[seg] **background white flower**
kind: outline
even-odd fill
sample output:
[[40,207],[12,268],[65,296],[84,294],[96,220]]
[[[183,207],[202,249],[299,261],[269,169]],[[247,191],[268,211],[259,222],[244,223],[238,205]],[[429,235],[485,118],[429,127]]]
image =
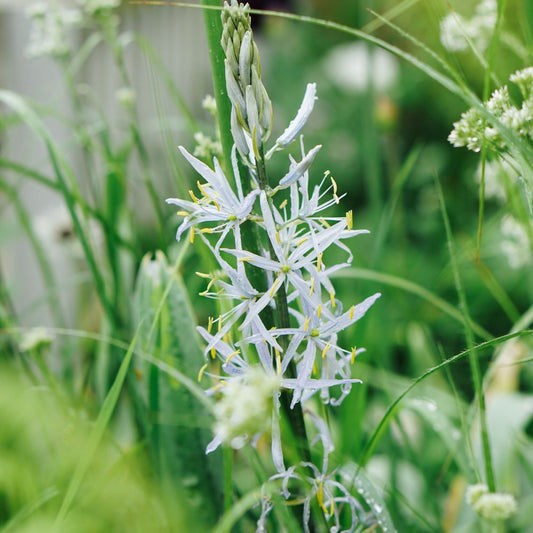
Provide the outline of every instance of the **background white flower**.
[[375,47],[371,48],[363,42],[354,42],[339,45],[330,51],[323,60],[323,67],[331,82],[340,88],[348,92],[359,93],[369,90],[385,93],[391,89],[398,80],[400,71],[397,59],[390,53],[380,48]]

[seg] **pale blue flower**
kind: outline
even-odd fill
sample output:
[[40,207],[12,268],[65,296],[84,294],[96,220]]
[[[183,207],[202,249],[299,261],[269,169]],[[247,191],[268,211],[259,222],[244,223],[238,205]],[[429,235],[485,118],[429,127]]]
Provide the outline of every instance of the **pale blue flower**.
[[205,184],[197,183],[201,193],[199,198],[191,191],[192,201],[183,200],[178,198],[170,198],[165,201],[170,204],[176,205],[182,209],[179,213],[186,217],[177,232],[177,241],[187,229],[203,223],[217,223],[216,227],[210,228],[210,232],[221,233],[217,243],[217,249],[221,244],[230,230],[239,233],[239,226],[250,214],[259,191],[255,190],[244,196],[242,191],[236,157],[234,148],[232,152],[233,170],[237,187],[237,195],[232,189],[217,159],[213,158],[214,169],[209,168],[206,164],[193,156],[184,148],[180,145],[179,149],[196,172],[206,180]]

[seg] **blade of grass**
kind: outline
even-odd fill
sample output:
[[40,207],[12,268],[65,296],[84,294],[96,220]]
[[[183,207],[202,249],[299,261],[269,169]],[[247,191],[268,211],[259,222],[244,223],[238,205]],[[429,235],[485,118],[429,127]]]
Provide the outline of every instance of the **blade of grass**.
[[[525,168],[533,168],[533,148],[527,140],[521,138],[513,131],[504,125],[483,106],[479,99],[459,78],[455,81],[426,63],[409,53],[380,39],[355,28],[331,21],[307,16],[269,10],[261,10],[251,9],[250,13],[254,14],[284,18],[318,26],[330,29],[353,36],[380,47],[405,60],[424,73],[429,77],[460,98],[466,103],[477,110],[486,120],[497,128],[515,156]],[[221,10],[220,6],[212,6],[212,0],[201,6],[189,3],[151,0],[135,0],[130,3],[134,5],[173,6],[178,7],[199,8],[205,10]],[[439,63],[443,64],[444,59],[440,58]],[[431,52],[434,56],[438,57],[435,53]]]
[[468,320],[471,328],[480,338],[487,340],[491,339],[492,335],[479,325],[472,321],[470,317],[467,319],[453,306],[427,289],[409,280],[391,275],[360,268],[346,268],[331,275],[332,278],[366,279],[395,287],[418,296],[430,303],[441,310],[450,317],[464,325],[466,320]]
[[[492,73],[492,68],[496,51],[500,36],[504,11],[506,6],[507,0],[501,0],[498,4],[496,25],[489,44],[488,59],[486,66],[483,91],[483,101],[487,101],[490,93],[490,81]],[[484,214],[485,194],[485,174],[487,146],[484,142],[481,152],[481,174],[479,194],[478,224],[475,261],[479,264]]]
[[65,518],[70,508],[88,470],[110,420],[116,405],[128,372],[129,367],[134,351],[135,344],[141,328],[142,324],[141,321],[131,342],[124,358],[120,366],[115,379],[107,395],[88,440],[86,449],[82,453],[78,463],[69,484],[64,498],[55,521],[55,528],[59,527]]
[[410,174],[414,167],[423,148],[420,144],[413,148],[407,156],[392,185],[392,190],[388,201],[383,210],[376,234],[375,243],[375,249],[372,262],[374,266],[378,264],[382,253],[387,236],[391,226],[391,221],[399,199],[401,191]]
[[75,231],[79,239],[95,283],[95,287],[105,312],[111,324],[116,328],[119,324],[115,312],[108,298],[103,277],[98,268],[95,257],[89,243],[84,229],[76,212],[74,200],[67,182],[67,177],[78,197],[79,193],[72,174],[66,163],[62,158],[49,133],[45,126],[35,113],[20,96],[10,91],[0,90],[0,101],[19,114],[24,121],[38,136],[44,143],[53,167],[59,189],[62,193],[73,223]]
[[394,415],[402,399],[421,382],[434,373],[459,360],[477,350],[479,351],[486,348],[500,344],[516,337],[529,336],[533,335],[533,330],[525,330],[511,333],[483,342],[477,345],[472,349],[469,348],[447,359],[441,363],[429,369],[411,383],[394,401],[389,407],[368,441],[362,453],[362,458],[360,462],[363,467],[366,464],[372,455],[377,444],[383,432]]
[[143,53],[155,69],[159,74],[166,88],[171,99],[175,106],[181,113],[185,119],[191,138],[194,133],[198,131],[198,124],[194,116],[187,105],[181,93],[175,83],[170,72],[163,63],[149,41],[142,36],[136,35],[135,40]]
[[450,223],[445,204],[443,193],[438,180],[436,178],[436,185],[442,212],[450,258],[457,293],[459,298],[460,308],[464,318],[465,336],[468,348],[472,350],[469,356],[469,360],[474,388],[476,395],[479,412],[481,438],[482,444],[485,469],[486,482],[490,491],[495,493],[496,489],[486,417],[485,397],[483,388],[481,371],[479,363],[478,353],[475,349],[474,334],[470,325],[471,321],[468,308],[466,297],[459,272],[452,233]]
[[[196,382],[166,363],[155,358],[150,354],[138,349],[134,349],[134,354],[154,365],[188,389],[209,411],[212,411],[212,401],[206,396],[205,392]],[[84,330],[80,330],[67,328],[55,328],[51,327],[46,329],[50,334],[103,342],[126,351],[129,349],[130,345],[122,340],[105,335]],[[24,327],[5,327],[0,329],[0,333],[15,334],[19,334],[26,333],[32,329]]]
[[[199,129],[194,118],[182,98],[170,75],[162,64],[157,69],[159,59],[152,60],[152,56],[158,58],[154,51],[150,49],[150,54],[146,54],[146,68],[149,74],[151,89],[155,106],[159,126],[158,130],[161,136],[162,142],[166,150],[166,160],[168,168],[168,176],[172,178],[172,183],[181,198],[187,195],[187,191],[191,188],[189,178],[183,171],[179,163],[178,156],[178,151],[176,150],[174,133],[171,129],[171,125],[168,112],[164,107],[161,96],[162,89],[159,81],[161,76],[168,88],[168,91],[176,107],[184,116],[191,139]],[[155,69],[162,70],[159,77],[156,76]]]
[[58,325],[66,323],[61,302],[57,293],[57,282],[43,247],[35,231],[27,212],[20,199],[18,192],[15,188],[10,186],[4,181],[0,180],[0,189],[9,197],[18,217],[22,227],[28,237],[38,262],[44,283],[47,290],[48,302],[51,314],[53,315]]
[[212,73],[214,93],[217,109],[218,124],[222,148],[226,176],[231,176],[231,154],[233,143],[233,139],[231,135],[231,104],[226,89],[224,59],[224,53],[220,42],[222,34],[222,24],[219,11],[221,8],[219,0],[201,0],[201,6],[195,6],[203,9],[205,27]]
[[[403,1],[394,6],[387,10],[383,17],[387,21],[397,17],[402,14],[420,1],[421,0],[403,0]],[[380,28],[384,24],[386,24],[386,22],[378,20],[372,20],[363,27],[362,30],[367,33],[371,33]],[[368,10],[371,12],[373,10]]]

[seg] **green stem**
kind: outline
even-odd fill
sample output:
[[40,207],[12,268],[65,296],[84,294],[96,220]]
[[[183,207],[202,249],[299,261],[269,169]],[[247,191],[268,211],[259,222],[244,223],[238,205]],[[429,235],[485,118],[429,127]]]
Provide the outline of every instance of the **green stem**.
[[[299,401],[291,410],[291,399],[288,390],[283,390],[280,398],[282,407],[296,441],[296,445],[299,458],[304,461],[311,462],[311,455],[305,425],[301,403]],[[277,322],[276,326],[281,329],[290,328],[290,320],[286,290],[283,283],[278,290],[275,297],[276,305]],[[260,188],[264,190],[268,188],[268,180],[263,152],[262,143],[259,147],[260,158],[256,162],[257,174]],[[293,361],[287,366],[287,377],[294,378],[298,375]],[[285,352],[288,345],[286,336],[281,336],[279,340],[281,346]],[[273,255],[272,247],[269,254]],[[273,202],[269,197],[269,203]]]
[[479,363],[478,351],[475,348],[474,336],[472,329],[469,325],[471,321],[469,314],[466,298],[460,277],[453,244],[450,223],[444,201],[442,190],[438,181],[436,181],[439,196],[450,256],[450,259],[460,303],[460,307],[465,319],[465,333],[468,349],[471,350],[469,354],[469,360],[479,413],[481,438],[486,480],[490,492],[496,492],[496,487],[491,455],[490,444],[487,425],[485,400],[483,386],[483,380]]
[[[149,196],[160,227],[160,234],[159,245],[162,251],[166,252],[165,227],[165,219],[162,207],[162,202],[158,195],[153,182],[151,174],[149,156],[148,152],[140,131],[137,126],[140,122],[136,108],[133,104],[128,110],[129,127],[132,135],[132,139],[138,154],[142,169],[143,181]],[[123,47],[120,43],[116,31],[116,27],[110,19],[105,19],[102,23],[102,29],[106,39],[112,51],[114,60],[119,72],[123,85],[128,88],[133,87],[126,66]]]
[[77,89],[72,69],[69,66],[70,59],[61,62],[64,77],[67,88],[71,96],[72,107],[74,112],[74,130],[80,141],[83,163],[87,176],[90,190],[92,195],[93,201],[98,203],[100,199],[98,193],[97,185],[95,181],[94,165],[91,156],[91,152],[89,147],[90,143],[90,135],[85,126],[83,116],[83,106],[78,89]]
[[[224,61],[224,55],[220,41],[222,34],[222,24],[219,11],[214,9],[203,9],[203,13],[210,59],[213,81],[214,94],[217,107],[218,123],[223,155],[223,166],[227,176],[232,173],[227,171],[231,168],[231,154],[233,143],[233,139],[231,135],[231,104],[226,89]],[[221,0],[200,0],[203,7],[211,7],[215,6],[220,8]]]
[[56,291],[58,286],[54,277],[53,271],[47,258],[42,245],[35,233],[33,226],[22,204],[15,188],[8,185],[7,182],[0,180],[0,186],[11,200],[16,211],[21,224],[29,239],[35,253],[49,297],[49,304],[52,315],[53,314],[58,325],[66,323],[61,304]]

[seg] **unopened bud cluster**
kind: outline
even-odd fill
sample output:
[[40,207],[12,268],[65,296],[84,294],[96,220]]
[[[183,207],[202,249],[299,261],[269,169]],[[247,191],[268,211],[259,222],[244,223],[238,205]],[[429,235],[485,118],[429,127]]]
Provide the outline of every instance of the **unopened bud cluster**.
[[491,522],[502,522],[513,516],[517,511],[517,504],[515,499],[511,494],[501,493],[491,493],[486,485],[482,484],[477,484],[468,487],[466,494],[467,501],[478,515]]
[[[490,99],[484,103],[486,110],[505,126],[522,138],[533,140],[533,67],[529,67],[512,74],[509,79],[519,87],[523,100],[520,108],[514,105],[507,86],[503,86],[493,92]],[[484,144],[495,152],[506,151],[508,146],[499,128],[485,117],[478,109],[472,108],[463,113],[460,120],[454,124],[454,128],[447,139],[456,147],[465,147],[475,152],[479,152]]]
[[232,134],[239,152],[245,161],[252,163],[254,159],[261,159],[262,145],[269,137],[272,126],[272,106],[266,90],[261,80],[261,71],[258,51],[253,38],[248,4],[243,5],[233,0],[230,6],[226,1],[222,13],[223,33],[221,41],[225,56],[225,71],[227,92],[232,104],[231,121]]

